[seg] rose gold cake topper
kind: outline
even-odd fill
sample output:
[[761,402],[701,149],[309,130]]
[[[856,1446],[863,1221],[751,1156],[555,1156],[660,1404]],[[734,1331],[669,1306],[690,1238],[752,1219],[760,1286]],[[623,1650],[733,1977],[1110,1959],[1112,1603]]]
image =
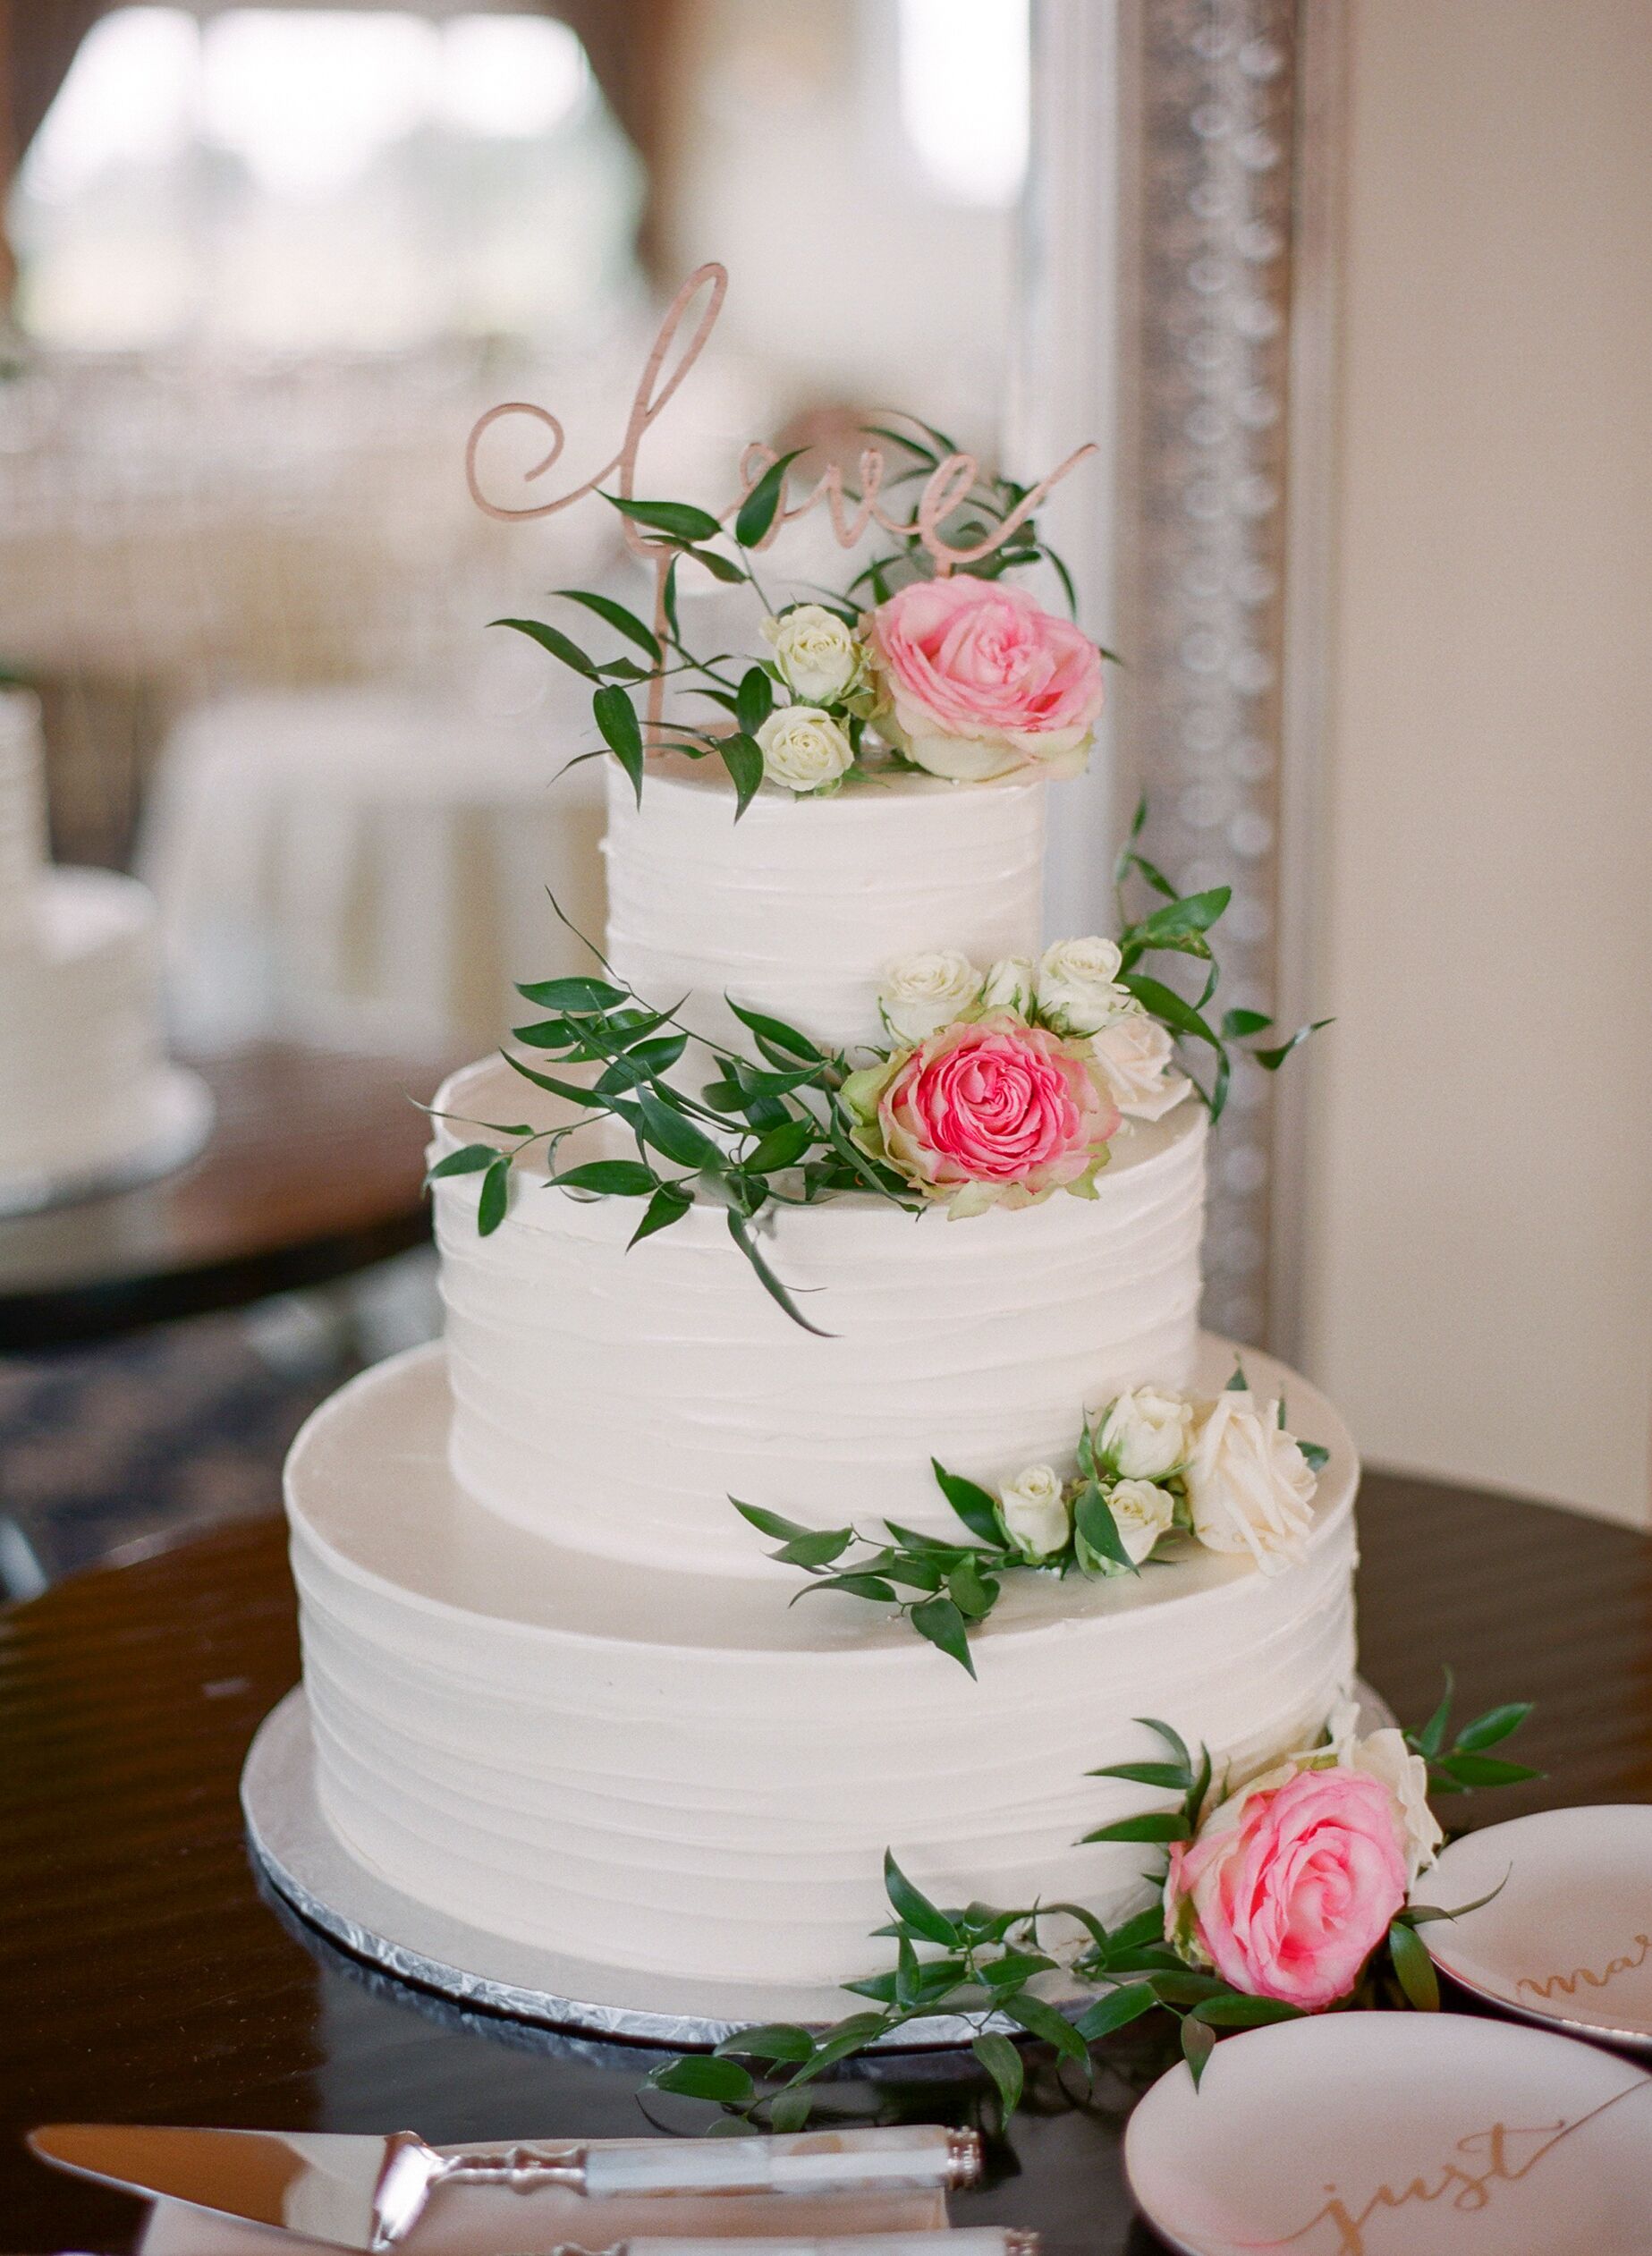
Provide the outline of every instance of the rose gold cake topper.
[[[566,445],[564,427],[550,410],[519,400],[494,405],[478,420],[467,441],[465,470],[470,496],[485,514],[504,522],[535,520],[556,513],[597,491],[613,476],[621,499],[633,501],[637,461],[643,437],[668,404],[709,340],[728,291],[727,269],[710,261],[688,276],[665,314],[636,390],[624,437],[615,454],[580,486],[552,500],[513,506],[493,502],[483,491],[477,471],[481,438],[495,423],[512,416],[529,416],[551,435],[548,452],[521,476],[527,486],[553,470]],[[923,483],[911,519],[892,515],[879,498],[887,468],[882,447],[867,446],[859,457],[860,495],[851,504],[838,464],[829,464],[809,494],[780,508],[757,547],[768,548],[784,525],[807,515],[824,502],[835,539],[845,549],[854,547],[873,523],[899,537],[915,539],[929,556],[938,578],[992,554],[1035,513],[1055,485],[1097,450],[1095,441],[1080,446],[1029,489],[1012,510],[972,544],[953,545],[940,529],[965,500],[978,478],[978,461],[968,453],[951,453],[938,461]],[[665,638],[666,578],[674,555],[625,517],[623,534],[632,554],[651,563],[655,575],[654,632]],[[750,442],[740,454],[740,491],[716,516],[726,524],[779,456],[766,442]],[[649,684],[648,723],[650,735],[661,725],[665,682],[657,672]],[[705,298],[690,335],[673,360],[680,331],[702,293]]]

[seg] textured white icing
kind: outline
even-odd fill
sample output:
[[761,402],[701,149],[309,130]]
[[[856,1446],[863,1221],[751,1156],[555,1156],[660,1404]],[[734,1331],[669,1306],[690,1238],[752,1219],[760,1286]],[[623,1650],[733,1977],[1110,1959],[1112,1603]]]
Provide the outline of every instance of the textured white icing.
[[64,1175],[119,1159],[152,1140],[173,1087],[164,1062],[157,910],[152,895],[131,879],[99,869],[53,869],[43,871],[32,889],[25,928],[0,946],[0,1179],[43,1173]]
[[[324,1811],[349,1848],[404,1892],[485,1928],[606,1967],[713,1980],[841,1981],[871,1971],[882,1948],[867,1938],[886,1913],[878,1877],[885,1845],[942,1901],[1071,1898],[1113,1917],[1141,1898],[1139,1849],[1073,1845],[1084,1830],[1163,1797],[1083,1774],[1159,1750],[1131,1717],[1152,1713],[1245,1767],[1305,1742],[1351,1677],[1354,1456],[1334,1413],[1305,1383],[1252,1356],[1257,1384],[1287,1389],[1296,1429],[1330,1446],[1306,1563],[1272,1580],[1204,1551],[1131,1581],[1096,1582],[1019,1575],[977,1641],[978,1683],[874,1608],[828,1596],[788,1607],[796,1575],[769,1564],[761,1581],[623,1567],[531,1539],[474,1505],[447,1473],[442,1353],[423,1349],[359,1378],[316,1414],[292,1453],[287,1491]],[[1209,1342],[1202,1377],[1219,1386],[1233,1351]]]
[[720,767],[670,759],[648,768],[640,808],[626,776],[612,763],[608,784],[607,953],[616,971],[644,997],[664,1005],[689,997],[682,1017],[699,1032],[750,1046],[723,997],[777,1014],[833,1047],[868,1042],[880,1037],[875,1000],[881,971],[893,957],[912,951],[955,947],[984,967],[997,957],[1039,949],[1046,785],[1037,782],[966,786],[898,772],[884,783],[858,782],[821,801],[764,787],[736,824],[733,790]]
[[[1072,1456],[1081,1414],[1137,1381],[1184,1382],[1195,1353],[1205,1150],[1204,1115],[1190,1103],[1121,1136],[1092,1202],[1060,1194],[1031,1209],[952,1221],[937,1210],[919,1217],[861,1195],[776,1212],[764,1247],[823,1338],[803,1332],[767,1298],[710,1204],[625,1253],[641,1209],[631,1200],[581,1200],[530,1178],[517,1187],[504,1226],[487,1239],[478,1234],[476,1176],[440,1183],[435,1201],[454,1402],[451,1462],[462,1484],[499,1514],[558,1543],[646,1565],[738,1574],[764,1571],[729,1495],[826,1524],[877,1514],[944,1531],[955,1526],[928,1471],[931,1454],[978,1480],[1008,1479],[1030,1462]],[[549,1119],[548,1101],[496,1062],[456,1074],[436,1097],[436,1112],[480,1120]],[[562,1149],[563,1167],[599,1148],[600,1132],[583,1131]],[[443,1122],[436,1149],[470,1139],[468,1129]]]

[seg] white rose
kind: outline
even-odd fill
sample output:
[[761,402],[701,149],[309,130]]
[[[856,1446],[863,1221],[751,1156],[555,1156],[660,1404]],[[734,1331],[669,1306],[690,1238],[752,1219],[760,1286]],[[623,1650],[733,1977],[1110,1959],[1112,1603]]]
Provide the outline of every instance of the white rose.
[[1106,1493],[1106,1499],[1125,1551],[1133,1564],[1139,1565],[1149,1556],[1158,1540],[1172,1531],[1174,1500],[1167,1489],[1145,1479],[1125,1479],[1115,1482]]
[[778,708],[758,726],[756,740],[763,754],[767,779],[802,794],[837,783],[853,764],[853,753],[847,735],[826,713],[809,705]]
[[852,629],[833,612],[818,604],[802,604],[762,622],[762,632],[773,649],[777,671],[796,697],[812,705],[839,701],[860,685],[864,678],[866,658],[864,647]]
[[1411,1886],[1434,1862],[1444,1835],[1427,1802],[1428,1776],[1427,1761],[1410,1751],[1399,1729],[1385,1728],[1350,1744],[1341,1757],[1351,1768],[1376,1777],[1391,1790],[1402,1818],[1405,1837],[1409,1879]]
[[1030,958],[1009,957],[995,961],[989,969],[980,996],[983,1005],[990,1009],[1012,1011],[1025,1017],[1030,1013],[1036,991],[1037,968]]
[[1227,1390],[1205,1407],[1198,1418],[1183,1480],[1196,1537],[1209,1548],[1223,1553],[1248,1553],[1264,1573],[1275,1573],[1300,1559],[1312,1521],[1310,1506],[1317,1481],[1295,1439],[1279,1426],[1277,1401],[1262,1407],[1248,1391]]
[[1193,1428],[1193,1407],[1184,1397],[1149,1387],[1140,1387],[1121,1395],[1109,1408],[1097,1438],[1097,1451],[1117,1473],[1127,1480],[1159,1480],[1182,1464],[1188,1455]]
[[879,1012],[889,1032],[901,1043],[917,1043],[958,1020],[981,998],[982,975],[960,951],[948,949],[920,953],[895,960],[885,968],[878,998]]
[[1062,1480],[1051,1466],[1040,1463],[1028,1468],[1000,1491],[1000,1511],[1008,1539],[1028,1563],[1038,1564],[1054,1557],[1066,1546],[1071,1531],[1071,1515]]
[[1172,1039],[1161,1022],[1140,1009],[1131,1009],[1121,1014],[1094,1036],[1090,1052],[1106,1088],[1121,1112],[1145,1120],[1157,1120],[1187,1095],[1191,1084],[1186,1077],[1171,1071]]
[[1054,1030],[1067,1037],[1095,1034],[1123,1010],[1130,1008],[1134,998],[1115,982],[1122,959],[1118,946],[1107,938],[1093,936],[1057,942],[1045,952],[1038,970],[1037,997],[1039,1017]]

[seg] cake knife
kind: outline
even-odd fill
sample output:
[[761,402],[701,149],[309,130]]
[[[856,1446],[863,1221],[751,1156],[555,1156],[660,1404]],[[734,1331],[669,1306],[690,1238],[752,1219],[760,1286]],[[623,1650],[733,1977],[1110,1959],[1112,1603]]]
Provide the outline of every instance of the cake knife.
[[897,2126],[699,2141],[642,2140],[607,2145],[550,2142],[443,2154],[410,2131],[386,2138],[144,2126],[68,2125],[42,2127],[28,2142],[38,2157],[73,2173],[154,2198],[167,2197],[209,2212],[301,2232],[312,2238],[357,2251],[389,2251],[407,2236],[438,2186],[492,2184],[524,2193],[549,2185],[591,2198],[762,2193],[809,2195],[954,2189],[974,2183],[982,2169],[979,2135],[939,2125]]
[[[728,2256],[732,2247],[737,2247],[741,2256],[845,2256],[846,2249],[854,2256],[936,2256],[937,2236],[934,2230],[805,2238],[745,2238],[732,2243],[727,2237],[636,2237],[603,2251],[589,2251],[572,2243],[557,2243],[548,2256]],[[1035,2231],[980,2226],[945,2232],[943,2256],[1038,2256],[1041,2237]]]

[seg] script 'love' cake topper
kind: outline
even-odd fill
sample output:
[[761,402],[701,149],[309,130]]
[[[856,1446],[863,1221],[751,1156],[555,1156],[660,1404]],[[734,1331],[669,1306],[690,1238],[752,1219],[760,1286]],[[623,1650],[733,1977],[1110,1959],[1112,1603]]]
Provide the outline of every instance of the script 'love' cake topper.
[[[1082,766],[1101,703],[1101,649],[1078,626],[1071,578],[1038,533],[1035,516],[1054,488],[1097,449],[1086,442],[1030,487],[984,472],[977,456],[913,418],[915,435],[870,426],[853,483],[831,462],[805,493],[788,495],[787,475],[804,450],[751,441],[739,454],[737,493],[720,511],[637,495],[639,453],[707,343],[727,295],[727,270],[715,261],[698,267],[679,290],[652,343],[618,449],[589,479],[552,498],[504,502],[485,491],[479,462],[486,434],[506,419],[526,418],[549,437],[547,451],[520,476],[525,488],[544,480],[564,454],[566,429],[551,410],[526,400],[500,403],[479,418],[466,443],[465,476],[476,505],[503,522],[548,518],[596,494],[621,513],[627,548],[654,573],[650,623],[594,590],[558,591],[603,619],[644,657],[597,661],[559,629],[538,621],[507,621],[595,684],[592,712],[604,740],[640,788],[646,751],[721,757],[735,784],[740,813],[764,780],[810,796],[837,789],[861,759],[868,726],[887,757],[960,781],[985,781],[1021,770],[1069,775]],[[841,600],[769,605],[748,559],[770,548],[784,527],[824,507],[836,544],[847,552],[878,532],[895,543],[849,581]],[[684,647],[676,605],[676,574],[686,559],[725,584],[747,583],[763,604],[769,653],[735,677]],[[1055,616],[1002,578],[1006,570],[1046,561],[1066,589],[1073,620]],[[666,717],[667,680],[722,707],[726,719],[713,731]],[[639,723],[631,691],[646,683],[645,719]],[[897,488],[919,486],[910,513]],[[869,618],[860,607],[863,589],[877,600]]]

